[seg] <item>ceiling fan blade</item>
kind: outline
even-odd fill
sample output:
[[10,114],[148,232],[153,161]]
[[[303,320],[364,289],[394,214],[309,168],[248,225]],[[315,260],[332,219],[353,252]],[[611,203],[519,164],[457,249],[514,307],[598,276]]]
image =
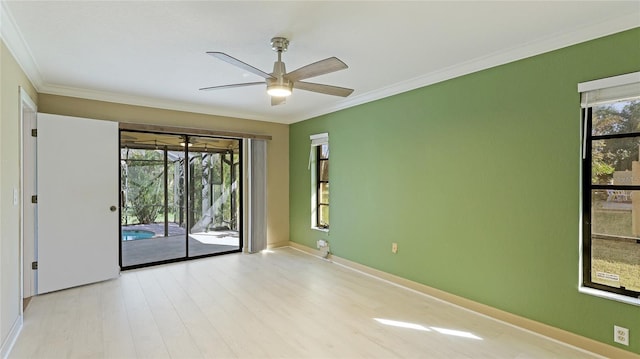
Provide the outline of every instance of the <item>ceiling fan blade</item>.
[[206,52],[210,55],[228,63],[240,68],[257,75],[262,77],[266,79],[269,78],[274,78],[271,75],[258,69],[235,58],[224,53],[220,52]]
[[330,73],[348,68],[346,64],[334,56],[302,67],[289,73],[285,75],[286,78],[293,82],[317,76]]
[[263,82],[252,82],[250,83],[243,83],[226,85],[216,86],[201,88],[198,90],[204,91],[233,88],[250,86],[259,85],[265,85],[265,83]]
[[281,97],[271,96],[271,105],[274,106],[275,106],[286,103],[286,97]]
[[293,83],[293,87],[297,89],[326,94],[335,96],[346,97],[350,95],[354,90],[352,89],[334,86],[307,82],[298,81]]

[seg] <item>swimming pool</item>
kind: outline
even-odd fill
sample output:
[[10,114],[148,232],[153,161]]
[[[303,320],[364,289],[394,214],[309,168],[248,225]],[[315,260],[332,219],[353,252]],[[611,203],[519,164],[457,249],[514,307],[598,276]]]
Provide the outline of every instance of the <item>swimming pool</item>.
[[154,237],[155,233],[150,231],[142,230],[122,230],[122,241],[136,240],[141,239],[148,239]]

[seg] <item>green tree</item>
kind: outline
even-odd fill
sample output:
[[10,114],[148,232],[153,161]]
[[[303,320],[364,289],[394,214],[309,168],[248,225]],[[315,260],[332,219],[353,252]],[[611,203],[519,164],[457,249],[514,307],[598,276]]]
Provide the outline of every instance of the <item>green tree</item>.
[[162,212],[163,205],[163,174],[164,168],[162,155],[159,151],[149,150],[133,150],[129,149],[125,160],[126,166],[126,176],[123,176],[123,188],[126,188],[127,200],[127,206],[131,209],[132,215],[136,217],[139,223],[154,223],[158,215]]
[[[620,139],[598,140],[592,142],[592,179],[593,183],[611,183],[615,171],[631,170],[631,162],[639,160],[639,143],[637,139],[633,138],[622,138]],[[592,132],[593,136],[636,132],[640,132],[640,101],[632,101],[624,103],[618,103],[611,105],[596,106],[593,111]]]

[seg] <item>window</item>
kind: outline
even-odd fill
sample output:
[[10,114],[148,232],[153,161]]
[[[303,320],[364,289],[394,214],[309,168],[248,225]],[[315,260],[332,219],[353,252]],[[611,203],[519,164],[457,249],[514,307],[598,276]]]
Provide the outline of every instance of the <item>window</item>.
[[582,282],[582,286],[621,295],[638,298],[640,294],[640,73],[626,75],[580,84],[579,88],[582,98],[583,142],[582,189],[583,193]]
[[316,150],[317,158],[317,196],[318,200],[317,203],[317,226],[321,228],[329,228],[329,143],[318,146]]
[[329,142],[327,133],[324,133],[310,136],[311,142],[311,148],[309,168],[311,171],[311,187],[312,191],[311,196],[311,214],[312,212],[311,224],[312,228],[323,230],[329,230]]

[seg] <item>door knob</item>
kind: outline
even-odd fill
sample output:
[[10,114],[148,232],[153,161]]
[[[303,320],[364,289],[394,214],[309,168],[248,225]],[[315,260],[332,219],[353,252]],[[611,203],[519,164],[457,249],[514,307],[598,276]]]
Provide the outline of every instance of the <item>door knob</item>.
[[117,207],[113,205],[110,207],[110,211],[113,212],[115,212],[117,209]]

